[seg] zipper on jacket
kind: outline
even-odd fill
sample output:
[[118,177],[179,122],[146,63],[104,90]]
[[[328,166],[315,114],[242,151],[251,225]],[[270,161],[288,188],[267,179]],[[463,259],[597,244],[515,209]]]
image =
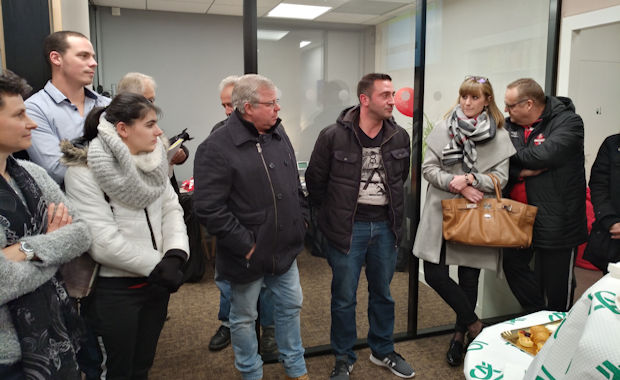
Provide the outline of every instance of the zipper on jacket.
[[[396,228],[395,221],[396,223],[395,215],[395,211],[393,207],[393,203],[392,199],[393,199],[390,186],[389,187],[388,172],[385,166],[385,161],[382,153],[382,158],[384,166],[384,169],[386,177],[386,187],[388,190],[390,209],[392,212],[392,231],[395,238],[395,242],[397,242],[399,237],[396,232]],[[389,141],[392,137],[396,135],[399,131],[398,130],[391,135],[381,143],[380,147],[383,148],[383,145]],[[403,206],[404,208],[404,203]]]
[[[256,144],[257,150],[260,156],[270,185],[274,207],[275,215],[275,238],[274,243],[278,244],[277,243],[278,239],[278,217],[277,204],[276,197],[269,171],[267,166],[262,152],[262,148],[259,141]],[[275,258],[273,258],[272,263],[273,268],[271,273],[275,274]]]

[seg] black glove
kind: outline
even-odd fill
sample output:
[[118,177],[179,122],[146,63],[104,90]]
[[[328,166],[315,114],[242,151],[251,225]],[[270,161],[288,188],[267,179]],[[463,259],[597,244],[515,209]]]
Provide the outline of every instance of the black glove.
[[167,252],[161,260],[155,267],[148,277],[148,283],[155,284],[164,287],[171,293],[176,292],[183,283],[183,273],[181,269],[185,262],[187,257],[187,254],[181,250],[173,249]]

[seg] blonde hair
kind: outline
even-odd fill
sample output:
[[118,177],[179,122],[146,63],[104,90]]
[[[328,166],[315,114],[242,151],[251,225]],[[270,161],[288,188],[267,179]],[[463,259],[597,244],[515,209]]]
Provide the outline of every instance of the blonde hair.
[[[464,80],[459,89],[459,95],[457,98],[455,106],[460,103],[460,98],[465,95],[478,96],[484,96],[488,103],[488,113],[491,118],[493,118],[498,128],[502,128],[504,123],[504,116],[497,106],[494,99],[494,92],[489,80],[487,78],[477,77],[469,77]],[[454,106],[445,114],[444,118],[448,118],[454,108]]]

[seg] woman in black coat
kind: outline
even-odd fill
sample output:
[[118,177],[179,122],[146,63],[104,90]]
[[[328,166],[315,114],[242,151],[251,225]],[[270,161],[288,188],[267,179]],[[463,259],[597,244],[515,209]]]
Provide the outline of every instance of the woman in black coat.
[[601,146],[591,170],[589,185],[591,193],[591,200],[594,207],[596,220],[592,228],[588,245],[584,257],[601,270],[606,273],[608,263],[620,261],[620,133],[607,137]]

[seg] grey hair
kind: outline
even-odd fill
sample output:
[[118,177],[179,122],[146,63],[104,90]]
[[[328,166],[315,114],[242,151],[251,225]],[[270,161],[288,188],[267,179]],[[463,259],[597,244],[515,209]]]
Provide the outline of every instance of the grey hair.
[[269,78],[256,74],[246,74],[238,79],[233,89],[232,96],[232,105],[242,114],[246,113],[244,107],[245,103],[255,104],[260,101],[257,92],[260,89],[277,90],[275,85]]
[[121,79],[117,85],[117,93],[133,93],[142,94],[144,90],[144,84],[148,82],[152,85],[155,90],[156,86],[156,83],[152,76],[136,72],[128,73]]
[[219,85],[219,92],[221,93],[224,89],[225,88],[231,85],[235,85],[239,78],[239,76],[234,75],[230,75],[222,80]]

